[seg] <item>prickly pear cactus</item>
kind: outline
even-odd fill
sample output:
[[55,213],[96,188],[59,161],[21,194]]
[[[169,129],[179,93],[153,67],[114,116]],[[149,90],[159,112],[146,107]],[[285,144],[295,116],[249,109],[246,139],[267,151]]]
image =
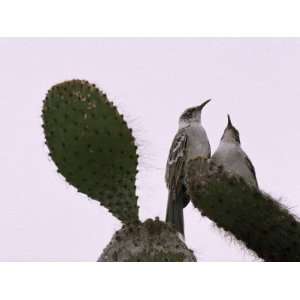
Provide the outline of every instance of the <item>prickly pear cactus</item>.
[[154,262],[195,262],[196,259],[192,251],[188,249],[184,242],[179,237],[175,230],[170,225],[160,221],[158,219],[154,220],[148,219],[143,223],[124,225],[120,230],[116,232],[108,246],[105,248],[98,261],[101,262]]
[[49,154],[58,168],[58,172],[62,174],[68,182],[77,188],[79,192],[86,194],[91,198],[97,200],[115,216],[125,223],[133,222],[138,220],[138,210],[135,186],[138,156],[134,138],[123,117],[116,108],[96,86],[86,81],[78,80],[71,80],[53,86],[49,91],[44,102],[42,118],[46,142],[50,150]]
[[252,250],[261,258],[268,262],[289,261],[300,261],[300,224],[299,219],[295,216],[285,207],[281,203],[264,192],[250,187],[240,178],[235,177],[225,172],[221,167],[201,158],[197,158],[190,161],[188,165],[186,180],[189,194],[195,207],[198,208],[202,215],[206,216],[227,232],[232,234],[236,239],[244,243],[247,248]]

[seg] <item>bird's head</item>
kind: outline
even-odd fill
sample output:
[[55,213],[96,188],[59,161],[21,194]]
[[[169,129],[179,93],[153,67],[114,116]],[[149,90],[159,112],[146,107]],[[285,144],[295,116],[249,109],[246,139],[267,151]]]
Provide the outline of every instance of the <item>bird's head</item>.
[[239,132],[232,124],[231,119],[229,114],[228,116],[228,123],[226,128],[225,129],[222,137],[221,140],[223,142],[231,143],[240,144],[240,139]]
[[202,110],[206,104],[208,104],[211,100],[211,99],[206,101],[199,106],[194,107],[186,109],[182,114],[180,117],[179,122],[179,127],[182,128],[190,125],[194,123],[198,123],[201,124],[201,114]]

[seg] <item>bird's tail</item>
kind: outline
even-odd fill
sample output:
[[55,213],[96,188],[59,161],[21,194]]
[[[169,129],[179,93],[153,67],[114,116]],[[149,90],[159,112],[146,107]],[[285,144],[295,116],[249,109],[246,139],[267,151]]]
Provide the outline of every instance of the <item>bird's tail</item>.
[[180,198],[180,194],[176,195],[174,192],[170,191],[169,194],[168,198],[167,211],[166,218],[166,222],[172,224],[176,230],[184,236],[184,228],[183,203],[183,199]]

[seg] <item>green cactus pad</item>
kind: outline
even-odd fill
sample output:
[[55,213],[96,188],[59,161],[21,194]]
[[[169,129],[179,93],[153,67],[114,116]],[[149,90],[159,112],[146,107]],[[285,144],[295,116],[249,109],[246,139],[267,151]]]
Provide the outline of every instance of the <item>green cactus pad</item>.
[[289,210],[269,195],[261,191],[255,189],[247,185],[242,178],[235,177],[228,174],[221,167],[200,158],[189,161],[187,169],[186,181],[188,188],[188,192],[195,207],[198,208],[202,215],[207,217],[216,223],[216,225],[232,235],[238,240],[244,243],[247,248],[253,251],[261,258],[266,261],[272,262],[293,261],[300,261],[300,226],[299,219],[289,212]]
[[135,183],[137,171],[138,156],[134,138],[123,117],[117,110],[113,103],[108,101],[107,96],[94,85],[82,80],[72,80],[63,82],[54,86],[48,91],[43,108],[43,126],[47,144],[50,150],[49,154],[55,163],[59,172],[65,177],[68,182],[77,188],[79,192],[86,194],[91,198],[97,200],[115,216],[125,223],[130,223],[138,220],[138,209]]

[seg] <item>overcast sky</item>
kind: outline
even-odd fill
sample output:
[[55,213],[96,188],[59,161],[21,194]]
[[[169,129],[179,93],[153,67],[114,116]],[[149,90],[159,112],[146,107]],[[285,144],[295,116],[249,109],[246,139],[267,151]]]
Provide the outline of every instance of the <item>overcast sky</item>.
[[[141,220],[158,217],[164,218],[167,198],[167,191],[164,180],[164,171],[170,145],[178,126],[178,116],[188,107],[198,105],[206,99],[213,99],[203,113],[203,124],[207,131],[213,152],[217,146],[226,124],[226,114],[230,113],[234,124],[239,130],[243,147],[255,166],[260,187],[275,197],[279,198],[300,217],[300,186],[298,172],[300,165],[299,157],[300,149],[299,111],[300,87],[300,39],[178,39],[0,39],[0,124],[1,148],[0,152],[2,188],[0,206],[0,261],[95,261],[114,233],[122,225],[106,209],[69,186],[56,172],[53,162],[48,158],[40,118],[42,102],[48,89],[55,83],[76,78],[85,79],[98,85],[127,117],[140,145],[140,171],[137,180]],[[201,216],[191,204],[185,209],[186,241],[189,247],[194,250],[199,261],[256,261],[255,257],[232,239],[227,237],[208,220]]]

